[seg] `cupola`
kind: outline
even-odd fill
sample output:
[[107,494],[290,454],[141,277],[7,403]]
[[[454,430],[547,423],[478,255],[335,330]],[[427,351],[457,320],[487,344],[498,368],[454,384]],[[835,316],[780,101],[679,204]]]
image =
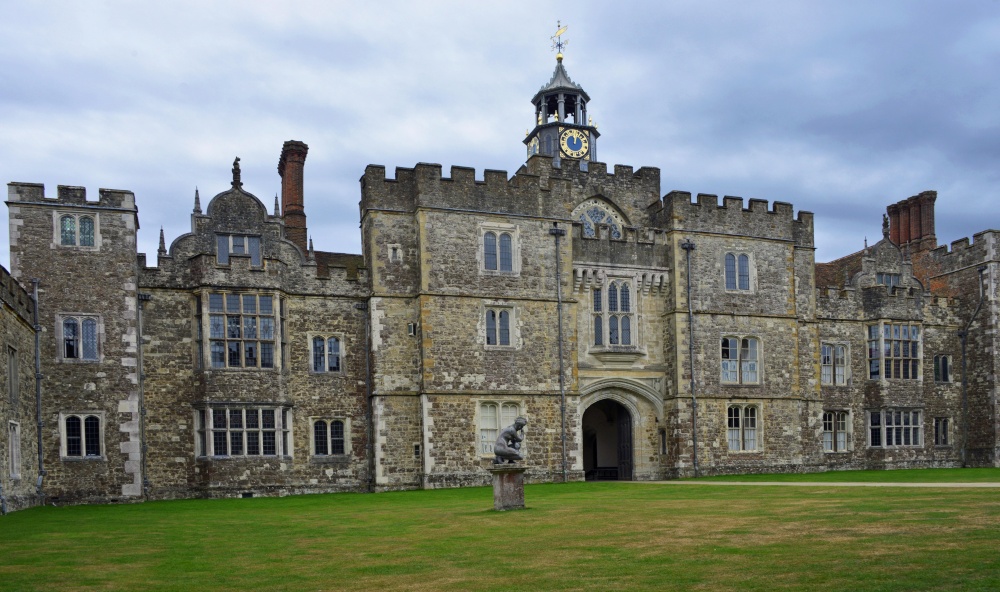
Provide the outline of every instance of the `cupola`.
[[539,154],[553,157],[556,163],[564,159],[596,161],[596,142],[599,134],[587,112],[590,97],[581,86],[570,78],[563,64],[563,50],[569,42],[562,38],[568,27],[558,24],[556,34],[552,36],[553,49],[557,51],[556,58],[557,64],[550,80],[538,90],[532,99],[535,109],[534,127],[524,139],[528,157]]

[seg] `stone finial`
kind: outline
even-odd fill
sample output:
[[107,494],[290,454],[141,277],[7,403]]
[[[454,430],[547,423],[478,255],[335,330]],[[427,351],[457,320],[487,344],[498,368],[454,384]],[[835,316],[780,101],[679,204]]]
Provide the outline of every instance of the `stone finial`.
[[888,239],[890,234],[889,222],[889,218],[887,214],[883,214],[882,232],[885,239]]
[[273,215],[276,217],[280,217],[280,211],[279,198],[276,192],[274,200],[274,211]]
[[310,236],[308,243],[308,259],[311,260],[315,260],[315,255],[312,238]]
[[239,163],[241,159],[237,156],[234,161],[232,171],[233,176],[232,185],[233,188],[242,188],[241,176],[241,172]]
[[202,212],[201,208],[199,191],[196,185],[194,201],[194,205],[193,212],[196,214],[201,214]]
[[159,241],[158,256],[167,256],[167,251],[165,245],[165,240],[163,227],[161,225],[159,236]]

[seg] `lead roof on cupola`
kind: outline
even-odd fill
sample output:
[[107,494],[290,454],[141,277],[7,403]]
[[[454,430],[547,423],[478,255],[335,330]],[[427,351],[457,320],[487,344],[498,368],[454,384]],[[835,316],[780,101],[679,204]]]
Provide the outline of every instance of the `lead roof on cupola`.
[[572,81],[563,65],[561,54],[557,59],[557,64],[550,80],[547,84],[543,85],[533,98],[531,102],[536,103],[545,95],[560,90],[570,90],[579,93],[588,103],[590,100],[589,95],[585,92],[581,86]]

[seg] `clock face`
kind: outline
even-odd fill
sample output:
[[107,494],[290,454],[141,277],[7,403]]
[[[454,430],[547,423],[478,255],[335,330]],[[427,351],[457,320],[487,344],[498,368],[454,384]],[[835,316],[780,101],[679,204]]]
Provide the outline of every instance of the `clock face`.
[[562,151],[567,157],[574,158],[580,158],[587,154],[589,147],[589,139],[586,133],[577,129],[565,129],[560,136],[560,144]]

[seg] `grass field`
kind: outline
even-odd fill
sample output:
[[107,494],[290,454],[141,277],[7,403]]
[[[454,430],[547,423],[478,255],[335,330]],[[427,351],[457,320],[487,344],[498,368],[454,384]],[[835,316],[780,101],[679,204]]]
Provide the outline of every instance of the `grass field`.
[[[0,518],[0,590],[571,590],[666,589],[741,590],[1000,590],[1000,489],[782,487],[719,485],[707,480],[701,485],[672,486],[624,483],[576,483],[527,486],[525,511],[493,513],[490,488],[243,499],[170,501],[130,505],[33,508]],[[956,481],[963,475],[1000,483],[1000,470],[876,472],[883,480]],[[863,481],[862,473],[827,473],[846,481]]]

